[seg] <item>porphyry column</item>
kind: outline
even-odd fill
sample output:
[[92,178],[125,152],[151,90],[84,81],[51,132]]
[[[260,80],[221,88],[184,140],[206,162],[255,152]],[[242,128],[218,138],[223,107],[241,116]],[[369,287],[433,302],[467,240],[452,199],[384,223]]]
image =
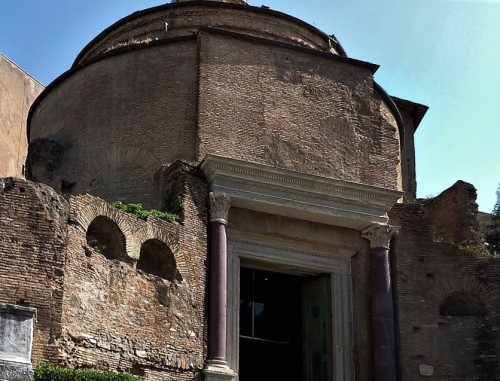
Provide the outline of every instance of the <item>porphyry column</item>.
[[226,325],[227,303],[227,247],[226,228],[230,203],[230,197],[209,192],[209,231],[210,235],[209,260],[208,309],[208,345],[207,364],[204,370],[206,380],[214,381],[217,380],[230,380],[235,376],[234,372],[227,366],[226,359]]
[[374,381],[396,381],[396,361],[395,338],[394,311],[392,289],[390,271],[389,252],[390,242],[391,238],[399,232],[399,227],[393,227],[386,224],[374,224],[362,232],[362,237],[368,239],[370,242],[372,261],[372,325],[373,337]]

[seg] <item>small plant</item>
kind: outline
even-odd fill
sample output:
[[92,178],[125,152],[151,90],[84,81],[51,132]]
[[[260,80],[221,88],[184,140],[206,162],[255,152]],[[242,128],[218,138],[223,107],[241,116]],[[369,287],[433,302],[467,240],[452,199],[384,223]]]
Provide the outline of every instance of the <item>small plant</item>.
[[165,212],[155,209],[144,209],[142,204],[138,203],[131,203],[127,204],[120,201],[116,201],[111,204],[118,209],[124,212],[135,216],[139,218],[144,220],[148,217],[151,216],[159,218],[165,220],[169,222],[175,222],[177,215],[172,213]]
[[170,206],[168,209],[169,212],[178,216],[181,214],[184,206],[183,200],[181,196],[177,196],[170,205]]
[[460,249],[466,252],[470,255],[479,259],[483,261],[487,261],[491,259],[499,258],[500,256],[495,252],[490,252],[487,247],[488,246],[483,245],[473,244],[469,244],[467,245],[462,245],[458,246],[459,248]]
[[97,252],[101,254],[103,254],[106,249],[106,245],[100,244],[96,237],[92,235],[88,235],[87,238],[87,242],[89,246]]
[[90,369],[75,369],[65,368],[49,365],[42,365],[35,368],[33,381],[141,381],[140,378],[127,373],[120,373],[109,371],[98,371]]

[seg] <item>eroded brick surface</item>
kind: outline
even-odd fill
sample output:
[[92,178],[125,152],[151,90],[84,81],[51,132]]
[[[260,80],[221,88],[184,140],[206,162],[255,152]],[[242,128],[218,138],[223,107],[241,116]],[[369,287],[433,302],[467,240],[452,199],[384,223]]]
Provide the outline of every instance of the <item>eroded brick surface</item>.
[[462,181],[459,181],[451,187],[444,191],[436,197],[429,199],[423,203],[425,213],[433,220],[434,234],[436,239],[451,243],[460,244],[478,244],[482,243],[483,239],[481,235],[478,217],[478,207],[475,200],[477,196],[476,191],[473,185]]
[[[392,256],[392,268],[399,342],[399,368],[403,380],[421,380],[419,365],[428,365],[433,367],[434,379],[443,380],[497,380],[500,368],[500,259],[489,256],[481,245],[458,246],[435,238],[433,222],[438,226],[441,222],[440,215],[434,221],[427,217],[423,206],[419,204],[396,205],[390,213],[391,223],[402,227],[399,235],[393,239]],[[448,296],[463,292],[478,298],[484,306],[486,314],[478,316],[450,316],[440,314],[440,308]],[[455,209],[465,208],[476,199],[463,197],[458,205],[451,203],[450,208],[453,214]],[[452,232],[455,225],[451,224],[450,228]],[[458,219],[459,224],[464,222]]]
[[58,350],[55,340],[60,336],[62,324],[61,318],[63,299],[64,267],[67,238],[67,220],[69,213],[69,204],[64,198],[45,185],[12,178],[2,178],[0,182],[0,254],[1,258],[0,275],[0,302],[4,303],[24,305],[38,309],[33,342],[32,361],[36,364],[49,361],[58,362]]
[[[0,195],[1,230],[0,251],[3,261],[0,273],[2,283],[0,302],[28,305],[37,309],[37,316],[32,359],[34,364],[49,362],[74,367],[123,370],[151,379],[163,379],[174,376],[176,380],[191,380],[200,376],[205,357],[206,195],[205,180],[188,167],[176,189],[183,200],[185,222],[171,223],[151,217],[144,221],[119,211],[101,199],[88,195],[70,197],[68,201],[47,186],[20,180],[4,179],[5,186]],[[105,216],[117,224],[125,240],[124,256],[119,259],[109,259],[87,241],[89,226],[95,218]],[[173,254],[179,275],[172,279],[165,279],[136,268],[143,244],[150,239],[163,242]]]
[[294,50],[212,33],[202,33],[200,57],[199,145],[199,160],[209,153],[246,160],[297,171],[400,190],[401,182],[399,170],[400,152],[398,133],[395,119],[373,87],[373,80],[370,69]]
[[[47,362],[73,367],[124,370],[152,380],[200,380],[206,355],[207,183],[195,166],[209,153],[320,176],[391,189],[406,189],[412,202],[415,191],[413,147],[405,153],[406,167],[402,169],[397,116],[373,81],[373,66],[338,57],[332,40],[296,20],[265,11],[230,5],[185,4],[144,13],[113,28],[80,57],[82,65],[52,87],[32,112],[28,176],[47,185],[9,178],[3,180],[0,196],[0,302],[37,308],[32,360],[35,365]],[[427,203],[396,205],[390,213],[391,224],[403,227],[391,250],[397,325],[399,370],[402,380],[420,380],[422,372],[432,372],[436,380],[495,380],[499,371],[500,261],[484,254],[476,220],[475,190],[463,181]],[[229,233],[255,234],[310,247],[317,245],[356,253],[351,260],[353,352],[356,380],[371,380],[372,372],[369,247],[358,231],[233,208]],[[144,221],[116,210],[108,201],[123,200],[168,209],[181,197],[183,206],[176,224],[150,218]],[[153,241],[175,264],[175,275],[161,276],[140,265],[142,244]],[[464,316],[441,314],[443,302],[456,292],[466,292],[480,299],[486,313]],[[97,219],[107,234],[119,233],[104,245],[88,232]],[[112,258],[104,246],[116,245]]]

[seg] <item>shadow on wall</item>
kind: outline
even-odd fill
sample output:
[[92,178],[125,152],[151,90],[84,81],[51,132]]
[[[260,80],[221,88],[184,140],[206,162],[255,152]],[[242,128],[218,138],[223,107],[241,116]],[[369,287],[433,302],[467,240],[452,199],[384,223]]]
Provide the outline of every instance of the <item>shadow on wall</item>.
[[[101,254],[109,260],[119,260],[131,264],[135,261],[127,255],[125,237],[119,227],[111,218],[100,215],[95,218],[88,227],[86,234],[86,240],[88,245],[95,251]],[[177,268],[176,260],[172,251],[165,243],[158,239],[148,239],[142,243],[139,254],[139,258],[136,264],[136,269],[148,274],[162,278],[171,282],[175,281],[180,283],[184,280]],[[91,257],[91,253],[87,250],[86,255]]]
[[474,363],[476,370],[477,379],[485,381],[494,381],[498,380],[498,366],[496,344],[496,331],[489,320],[486,307],[482,300],[476,295],[467,291],[459,291],[451,294],[442,301],[439,307],[439,311],[440,315],[451,319],[457,327],[470,327],[475,333],[474,341],[476,344],[476,348],[474,352]]

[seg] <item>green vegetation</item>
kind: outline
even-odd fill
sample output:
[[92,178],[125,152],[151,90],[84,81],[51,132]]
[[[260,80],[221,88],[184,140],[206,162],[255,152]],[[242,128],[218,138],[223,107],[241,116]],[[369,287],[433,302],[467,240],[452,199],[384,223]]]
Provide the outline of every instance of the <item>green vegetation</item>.
[[34,381],[141,381],[140,378],[127,373],[106,372],[89,369],[73,369],[58,367],[50,365],[41,365],[36,368],[34,372]]
[[485,235],[485,239],[488,244],[488,248],[490,252],[494,255],[500,255],[500,185],[496,192],[497,198],[494,208],[492,212],[492,216],[490,224],[489,223],[487,234]]
[[500,258],[497,253],[489,251],[489,249],[482,245],[474,244],[469,244],[465,245],[459,245],[458,248],[464,251],[468,254],[478,259],[482,263],[486,264],[491,259],[496,258]]
[[95,237],[92,236],[91,238],[87,238],[87,242],[92,249],[101,254],[103,254],[106,250],[106,245],[100,244]]
[[168,212],[174,214],[178,216],[181,215],[183,209],[184,203],[183,205],[183,200],[181,196],[178,196],[170,205],[169,209],[168,207]]
[[[135,216],[141,219],[145,219],[150,216],[156,217],[170,222],[175,222],[177,218],[177,215],[173,213],[165,212],[155,209],[144,209],[142,204],[138,203],[130,203],[126,204],[121,201],[116,201],[111,204],[118,209],[124,212]],[[182,200],[179,208],[182,210]]]

